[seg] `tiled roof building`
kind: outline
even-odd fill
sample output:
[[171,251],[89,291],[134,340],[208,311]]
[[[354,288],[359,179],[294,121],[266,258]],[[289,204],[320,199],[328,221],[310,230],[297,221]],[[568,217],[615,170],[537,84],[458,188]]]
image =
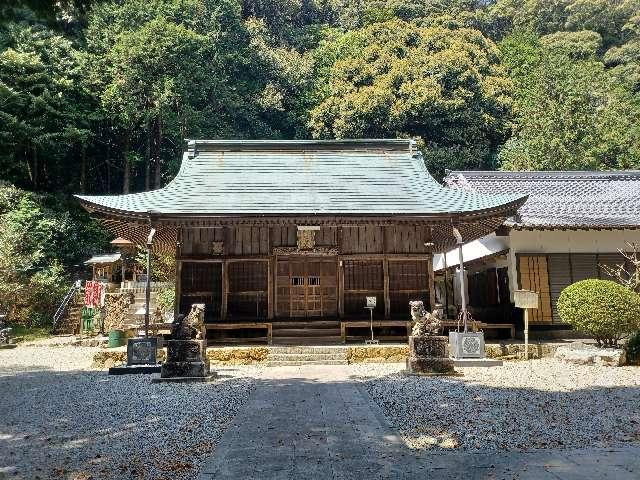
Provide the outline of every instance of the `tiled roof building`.
[[635,229],[640,227],[640,171],[592,172],[568,171],[503,172],[487,171],[452,171],[445,177],[445,182],[449,187],[481,193],[529,195],[528,201],[518,210],[517,215],[508,219],[504,225],[517,229]]

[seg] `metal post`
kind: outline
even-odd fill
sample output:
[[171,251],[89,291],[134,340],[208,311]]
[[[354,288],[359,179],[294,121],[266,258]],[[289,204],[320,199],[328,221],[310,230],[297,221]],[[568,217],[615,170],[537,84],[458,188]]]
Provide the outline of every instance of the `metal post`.
[[370,322],[371,338],[372,343],[374,340],[373,321],[373,308],[370,308]]
[[125,277],[126,271],[125,254],[124,249],[121,249],[121,277],[122,275],[121,282],[121,292],[123,292],[125,288]]
[[528,313],[529,309],[528,308],[524,308],[524,328],[525,350],[525,360],[529,360],[528,345],[528,329],[529,324]]
[[448,269],[446,256],[447,252],[445,251],[443,252],[444,268],[444,279],[445,307],[445,313],[444,318],[447,319],[449,318],[449,308],[448,285]]
[[149,337],[150,294],[151,292],[151,253],[153,238],[156,232],[155,228],[151,228],[148,238],[147,243],[147,272],[145,294],[145,338]]
[[463,246],[463,241],[462,237],[457,228],[453,227],[453,232],[456,238],[458,246],[459,266],[461,298],[461,303],[462,313],[464,325],[464,331],[466,334],[468,330],[467,313],[467,307],[466,288],[464,274],[464,266],[462,244]]

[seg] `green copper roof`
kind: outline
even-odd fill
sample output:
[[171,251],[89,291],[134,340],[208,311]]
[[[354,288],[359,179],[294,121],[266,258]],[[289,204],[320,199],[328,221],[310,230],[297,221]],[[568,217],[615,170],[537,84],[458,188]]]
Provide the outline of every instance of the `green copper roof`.
[[491,195],[445,187],[436,182],[427,171],[420,154],[412,140],[274,141],[233,140],[193,140],[188,143],[179,174],[163,189],[126,195],[77,196],[87,209],[115,214],[144,214],[148,212],[169,216],[294,215],[399,215],[416,216],[486,212],[511,206],[514,211],[525,199],[519,195]]

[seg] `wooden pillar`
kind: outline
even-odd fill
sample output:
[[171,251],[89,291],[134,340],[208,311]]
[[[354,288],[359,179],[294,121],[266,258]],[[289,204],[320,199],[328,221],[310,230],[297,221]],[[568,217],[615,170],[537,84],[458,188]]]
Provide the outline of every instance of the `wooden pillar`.
[[338,316],[340,319],[344,318],[344,269],[343,260],[338,259]]
[[221,286],[222,290],[221,294],[221,320],[225,320],[227,317],[227,303],[228,281],[228,261],[225,259],[222,263],[222,279]]
[[[344,270],[343,259],[342,261],[338,255],[337,269],[338,303],[338,316],[340,319],[344,318]],[[338,252],[342,252],[343,232],[343,227],[338,225],[336,235],[337,236],[336,240]]]
[[180,313],[181,297],[181,291],[182,269],[182,260],[177,260],[176,265],[176,282],[175,291],[174,314],[174,318]]
[[274,257],[270,257],[268,261],[268,288],[267,292],[268,310],[267,316],[269,320],[273,319],[274,315],[274,310],[275,298],[274,291],[275,293],[274,282],[274,276],[275,266]]
[[435,282],[433,266],[433,256],[430,256],[427,260],[428,264],[429,288],[429,298],[430,306],[429,311],[433,311],[435,308]]
[[390,318],[390,292],[389,285],[390,287],[389,276],[389,260],[385,254],[383,261],[384,287],[384,318],[386,319]]

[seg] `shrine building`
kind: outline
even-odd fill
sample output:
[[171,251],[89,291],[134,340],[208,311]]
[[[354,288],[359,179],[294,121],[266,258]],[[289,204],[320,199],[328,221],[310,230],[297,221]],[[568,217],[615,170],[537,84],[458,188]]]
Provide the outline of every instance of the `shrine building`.
[[150,239],[152,248],[175,251],[177,263],[176,311],[186,313],[193,303],[204,303],[209,340],[223,342],[264,339],[294,344],[298,338],[326,341],[346,339],[350,322],[357,334],[363,319],[369,319],[365,297],[375,297],[374,317],[380,337],[405,336],[409,300],[422,300],[429,311],[435,307],[433,255],[455,247],[457,231],[465,244],[493,232],[526,201],[526,196],[515,194],[490,194],[446,187],[433,180],[414,141],[408,139],[330,140],[189,140],[179,173],[167,186],[157,190],[123,195],[77,196],[84,208],[102,221],[114,234],[144,246]]

